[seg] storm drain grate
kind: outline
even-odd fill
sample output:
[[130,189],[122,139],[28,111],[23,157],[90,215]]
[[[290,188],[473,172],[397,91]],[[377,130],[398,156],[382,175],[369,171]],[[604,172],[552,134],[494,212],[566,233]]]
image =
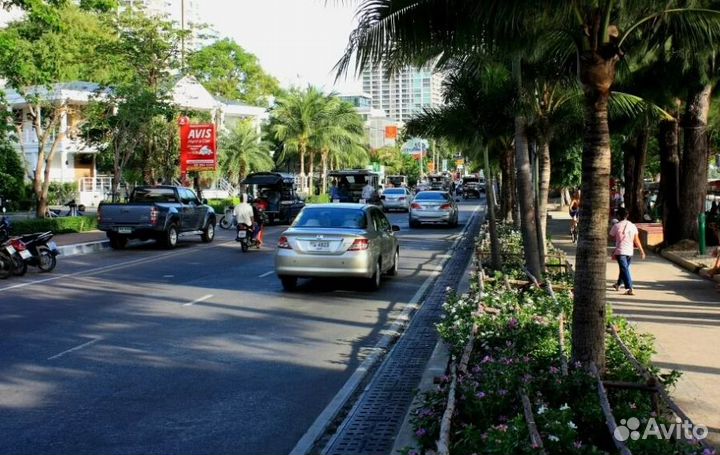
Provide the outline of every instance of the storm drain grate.
[[480,216],[475,216],[463,239],[457,245],[444,269],[444,273],[438,278],[417,314],[413,317],[405,333],[398,341],[367,387],[365,392],[350,412],[336,433],[330,440],[323,451],[324,455],[385,455],[391,452],[395,439],[419,384],[427,362],[438,340],[438,336],[434,326],[440,319],[447,286],[457,289],[463,273],[472,255],[474,240],[478,233],[480,224]]

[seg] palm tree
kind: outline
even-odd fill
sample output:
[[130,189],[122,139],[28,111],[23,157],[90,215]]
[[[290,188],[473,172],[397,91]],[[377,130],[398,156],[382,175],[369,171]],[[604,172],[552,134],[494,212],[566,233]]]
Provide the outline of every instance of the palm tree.
[[[359,24],[351,35],[348,50],[338,66],[339,71],[345,71],[353,59],[359,71],[369,63],[389,59],[398,65],[441,54],[446,59],[478,52],[482,47],[501,46],[513,52],[520,46],[536,46],[538,36],[561,38],[575,51],[579,79],[583,89],[584,118],[582,173],[583,207],[576,263],[572,345],[574,359],[584,363],[595,362],[601,369],[604,364],[606,247],[609,206],[610,134],[608,123],[608,103],[618,64],[627,50],[652,43],[651,37],[661,30],[681,36],[688,47],[702,49],[720,41],[720,14],[716,11],[686,8],[687,0],[670,0],[658,5],[657,1],[583,0],[566,1],[556,0],[364,0],[359,9]],[[523,158],[524,123],[522,116],[516,119],[516,145],[518,158]],[[515,73],[519,82],[521,57],[515,57]],[[670,30],[665,26],[670,23],[682,24]],[[525,247],[530,248],[529,239],[524,235]]]
[[364,133],[364,126],[362,118],[357,112],[353,105],[343,101],[333,94],[327,96],[327,101],[318,125],[317,132],[313,146],[320,151],[322,170],[322,186],[321,193],[327,192],[327,175],[329,162],[334,158],[339,162],[354,162],[367,160],[367,150],[365,146],[366,139]]
[[237,185],[251,172],[266,171],[272,170],[274,164],[267,144],[261,140],[261,136],[251,121],[241,121],[235,125],[230,132],[221,137],[219,155],[219,168],[232,184]]
[[304,90],[293,89],[277,100],[276,106],[272,112],[272,120],[271,129],[276,139],[284,143],[284,153],[298,153],[300,160],[301,191],[307,191],[308,187],[305,170],[305,157],[311,150],[311,145],[316,135],[327,101],[325,95],[316,88],[309,87]]

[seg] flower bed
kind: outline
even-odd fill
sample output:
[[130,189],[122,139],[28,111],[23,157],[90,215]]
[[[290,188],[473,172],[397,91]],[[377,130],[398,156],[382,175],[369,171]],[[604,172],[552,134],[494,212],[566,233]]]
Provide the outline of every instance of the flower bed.
[[[561,347],[560,334],[563,317],[572,313],[571,277],[567,274],[556,274],[553,283],[566,285],[553,299],[545,290],[533,287],[512,288],[499,274],[483,285],[475,276],[468,294],[458,295],[450,292],[444,305],[444,319],[437,327],[441,336],[448,344],[455,360],[460,356],[475,332],[474,345],[466,371],[459,371],[456,377],[443,377],[437,389],[422,396],[422,405],[414,411],[413,423],[422,454],[436,449],[449,390],[455,390],[449,445],[450,454],[522,454],[526,453],[573,454],[617,453],[616,441],[610,432],[600,402],[597,377],[578,363],[569,366],[565,375],[563,361],[569,348]],[[645,382],[613,337],[607,336],[606,368],[603,379],[613,413],[620,426],[635,417],[644,429],[651,420],[659,424],[674,422],[674,416],[653,399],[654,395],[643,389]],[[691,441],[670,440],[653,437],[635,439],[631,437],[624,442],[633,454],[708,454],[712,452]],[[639,333],[623,318],[611,315],[609,321],[639,363],[650,369],[653,341],[651,336]],[[501,236],[504,252],[516,252],[520,236],[504,228]],[[539,440],[531,443],[531,427],[528,423],[527,412],[533,416]],[[664,385],[672,385],[679,377],[675,373],[659,378]],[[562,334],[569,340],[571,327],[563,325]],[[528,409],[523,408],[523,394],[527,399]]]

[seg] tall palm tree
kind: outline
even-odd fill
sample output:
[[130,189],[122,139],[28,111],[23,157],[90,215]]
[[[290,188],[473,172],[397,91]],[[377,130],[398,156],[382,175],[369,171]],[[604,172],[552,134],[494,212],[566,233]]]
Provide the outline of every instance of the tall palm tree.
[[261,140],[261,136],[251,121],[241,121],[220,139],[219,164],[220,171],[235,185],[239,184],[250,172],[271,171],[274,165],[268,144]]
[[364,132],[364,124],[362,118],[357,112],[353,105],[343,101],[333,94],[327,96],[327,100],[323,114],[320,118],[313,146],[320,151],[322,170],[322,193],[327,192],[327,174],[330,161],[334,158],[339,162],[354,162],[367,160],[367,150],[365,146],[366,140]]
[[272,112],[272,118],[271,129],[276,139],[284,143],[284,153],[298,153],[300,160],[301,191],[307,191],[309,185],[306,177],[305,158],[311,150],[311,145],[316,135],[327,101],[325,95],[315,87],[309,87],[304,90],[294,89],[289,91],[282,97],[278,99],[275,107]]
[[[697,50],[718,43],[720,39],[720,14],[716,11],[687,8],[685,0],[669,0],[660,4],[652,0],[625,1],[617,0],[514,0],[364,0],[359,9],[359,24],[351,35],[347,51],[338,68],[345,71],[353,60],[360,71],[369,63],[387,59],[401,64],[441,54],[446,58],[474,53],[483,47],[497,45],[516,51],[518,46],[535,46],[537,36],[565,37],[576,53],[577,71],[583,90],[584,118],[582,176],[583,204],[576,264],[572,346],[574,359],[604,366],[606,245],[609,207],[610,135],[608,123],[608,103],[618,64],[626,51],[647,43],[671,21],[683,25],[670,29]],[[523,117],[517,117],[516,148],[523,139]],[[525,248],[531,247],[524,235]]]

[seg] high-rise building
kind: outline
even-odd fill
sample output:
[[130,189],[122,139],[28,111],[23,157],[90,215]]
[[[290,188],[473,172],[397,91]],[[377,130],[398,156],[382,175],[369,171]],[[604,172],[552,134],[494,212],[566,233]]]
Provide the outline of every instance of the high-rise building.
[[431,65],[420,68],[407,67],[400,71],[388,77],[382,64],[368,66],[362,73],[363,92],[370,94],[373,108],[385,110],[390,118],[405,122],[422,111],[425,107],[435,107],[442,104],[442,89],[443,77],[442,73],[434,71]]
[[385,111],[373,107],[371,94],[363,93],[346,93],[339,96],[340,99],[353,105],[363,120],[366,136],[371,149],[377,149],[382,147],[395,145],[397,138],[397,132],[402,126],[401,122],[388,117]]

